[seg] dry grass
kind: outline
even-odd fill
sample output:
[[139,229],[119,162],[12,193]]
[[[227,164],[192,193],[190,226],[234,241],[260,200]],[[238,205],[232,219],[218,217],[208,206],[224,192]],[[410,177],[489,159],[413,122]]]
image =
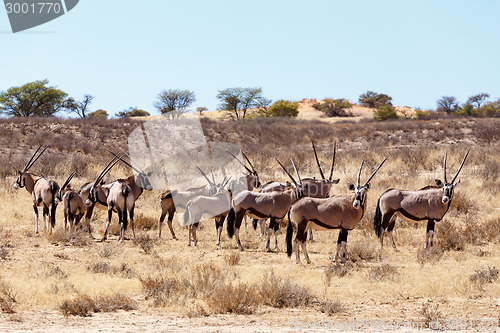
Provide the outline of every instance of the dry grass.
[[441,317],[441,313],[439,310],[439,306],[438,304],[432,305],[433,304],[429,302],[425,302],[422,306],[420,310],[420,314],[423,318],[424,324],[425,324],[425,328],[430,328],[431,323],[435,322]]
[[261,282],[257,285],[257,289],[263,304],[277,308],[288,307],[296,307],[310,305],[315,299],[315,298],[309,289],[303,287],[295,283],[289,279],[284,279],[276,275],[273,270],[265,273]]
[[4,313],[11,314],[15,313],[15,307],[17,302],[16,297],[16,295],[11,286],[4,281],[0,279],[0,310]]
[[382,265],[371,268],[369,272],[369,280],[373,282],[377,282],[390,280],[391,281],[395,281],[399,278],[399,274],[397,269],[395,266],[388,264],[382,264]]
[[120,293],[109,296],[100,296],[92,298],[85,294],[81,295],[74,299],[65,301],[60,305],[59,309],[64,316],[76,316],[87,317],[92,316],[93,313],[102,312],[115,312],[119,310],[123,310],[128,311],[136,309],[136,303],[127,296]]
[[235,266],[239,264],[240,262],[240,252],[238,251],[233,251],[233,252],[226,255],[225,256],[225,262],[230,266]]
[[49,242],[56,245],[64,245],[82,247],[90,246],[91,242],[88,233],[82,230],[77,228],[72,229],[56,229],[51,233],[45,233],[46,237]]

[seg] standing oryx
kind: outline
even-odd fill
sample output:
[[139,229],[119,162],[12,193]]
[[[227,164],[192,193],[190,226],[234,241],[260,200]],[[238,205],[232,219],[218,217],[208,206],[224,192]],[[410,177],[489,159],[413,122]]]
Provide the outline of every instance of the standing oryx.
[[184,216],[183,222],[180,226],[188,226],[188,237],[189,239],[188,246],[191,246],[191,239],[193,239],[195,247],[197,244],[196,230],[203,215],[215,219],[216,233],[216,245],[220,245],[220,240],[223,224],[230,206],[231,195],[230,190],[226,190],[225,188],[230,178],[225,178],[222,183],[218,184],[211,182],[201,169],[198,168],[200,172],[204,175],[209,184],[217,189],[217,193],[212,196],[196,196],[189,200]]
[[63,202],[64,224],[66,230],[69,219],[69,224],[71,230],[73,226],[77,226],[86,211],[86,207],[83,201],[78,192],[72,189],[70,183],[71,179],[75,176],[76,172],[73,172],[64,183],[61,187],[56,198],[56,202]]
[[[135,171],[137,172],[137,176],[134,174],[124,179],[118,179],[117,181],[125,182],[131,189],[135,202],[142,193],[144,189],[149,190],[153,189],[148,177],[152,174],[147,173],[134,161],[124,151],[123,154],[129,157],[136,166],[135,167],[126,161],[121,157],[109,150],[108,151],[113,155]],[[92,237],[90,225],[90,220],[92,216],[94,208],[96,207],[102,210],[106,210],[108,206],[107,201],[107,195],[103,190],[101,186],[98,186],[95,190],[95,201],[88,206],[87,205],[85,218],[89,234]],[[93,187],[93,183],[85,183],[78,191],[83,201],[86,202],[89,197],[91,188]]]
[[[332,179],[335,162],[336,150],[336,143],[334,144],[334,148],[329,178],[327,180],[325,177],[318,158],[314,142],[312,142],[312,145],[317,165],[320,173],[321,179],[309,178],[304,178],[301,180],[304,187],[304,196],[316,198],[325,198],[329,197],[331,186],[338,183],[340,179]],[[275,242],[275,248],[278,249],[277,240],[277,232],[279,228],[279,221],[275,220],[271,220],[269,226],[266,247],[268,252],[271,252],[270,245],[270,240],[271,234],[274,230]],[[260,192],[270,192],[274,191],[279,187],[275,185],[271,187],[271,185],[260,190]],[[309,235],[311,242],[313,239],[312,228],[309,228]],[[255,219],[253,223],[255,228],[256,223]],[[261,224],[261,231],[263,228]]]
[[261,219],[265,219],[270,218],[273,225],[276,219],[280,219],[285,216],[291,204],[302,197],[308,185],[303,185],[296,167],[292,159],[292,163],[298,180],[298,184],[280,162],[276,159],[277,161],[294,183],[296,187],[280,192],[274,192],[264,193],[248,191],[249,190],[242,191],[233,197],[232,201],[232,207],[229,211],[227,225],[227,231],[230,238],[236,235],[236,242],[239,249],[243,251],[239,236],[239,231],[243,217],[247,214],[252,218]]
[[[42,146],[39,146],[28,162],[25,166],[22,171],[18,171],[19,176],[14,185],[14,189],[25,187],[28,192],[32,194],[33,202],[33,207],[35,214],[35,223],[36,221],[35,233],[38,233],[38,210],[37,206],[43,205],[43,215],[45,230],[49,229],[50,233],[55,225],[55,217],[57,204],[55,200],[60,187],[54,180],[47,180],[41,176],[37,176],[28,172],[30,168],[46,150],[51,145],[49,144],[36,156]],[[50,223],[48,228],[48,221],[46,220],[50,217]],[[49,215],[49,206],[51,207]]]
[[349,189],[354,191],[354,193],[336,195],[328,198],[315,198],[305,197],[293,204],[289,212],[289,220],[286,237],[287,249],[287,254],[290,258],[292,251],[293,223],[297,228],[297,234],[295,240],[296,261],[300,264],[299,250],[298,246],[300,242],[307,263],[311,263],[306,248],[307,228],[311,227],[316,230],[323,230],[340,229],[337,245],[337,251],[335,257],[337,263],[340,247],[341,249],[341,261],[345,263],[345,248],[347,240],[348,231],[354,229],[363,216],[366,208],[367,196],[367,192],[370,188],[370,181],[381,167],[386,160],[385,158],[362,186],[360,183],[360,177],[364,161],[362,161],[357,177],[357,183],[355,188],[353,184],[349,184]]
[[129,212],[130,221],[133,233],[135,239],[135,234],[133,226],[133,219],[135,204],[135,202],[131,187],[127,184],[125,180],[120,179],[112,183],[105,185],[101,185],[100,182],[105,175],[121,158],[121,156],[115,156],[97,178],[94,182],[90,190],[89,196],[86,201],[86,205],[89,206],[96,203],[98,193],[97,189],[101,189],[107,199],[108,215],[105,232],[101,242],[107,239],[107,235],[112,216],[113,209],[118,213],[120,229],[119,242],[123,241],[128,222],[127,219],[127,209]]
[[468,150],[457,172],[449,184],[447,180],[446,167],[447,154],[445,151],[444,163],[443,167],[444,171],[444,185],[440,180],[436,179],[436,186],[428,186],[416,191],[408,191],[393,189],[388,190],[382,194],[378,201],[374,217],[373,224],[376,234],[380,238],[381,250],[383,246],[383,236],[385,231],[387,231],[393,247],[397,251],[392,234],[395,224],[396,217],[399,216],[409,222],[415,223],[427,220],[427,230],[426,235],[425,248],[433,245],[433,239],[435,223],[441,220],[449,209],[453,196],[454,188],[459,182],[455,183],[469,153]]

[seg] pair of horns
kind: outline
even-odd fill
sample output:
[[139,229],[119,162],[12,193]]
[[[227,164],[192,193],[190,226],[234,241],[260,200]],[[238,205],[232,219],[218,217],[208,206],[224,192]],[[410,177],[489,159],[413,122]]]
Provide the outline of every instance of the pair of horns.
[[[40,157],[51,144],[50,142],[38,155],[38,156],[36,156],[38,152],[41,149],[42,145],[39,146],[35,152],[31,157],[28,162],[25,166],[22,171],[22,173],[27,172],[31,167]],[[36,157],[35,159],[35,155]]]
[[[311,140],[312,145],[315,157],[318,167],[320,174],[322,179],[325,180],[325,176],[324,175],[318,158],[317,153],[315,146],[314,141]],[[336,141],[334,144],[334,150],[333,155],[331,168],[330,175],[328,180],[331,181],[333,176],[333,172],[335,160],[336,152]]]
[[248,163],[250,165],[251,169],[247,167],[243,161],[239,160],[239,158],[229,151],[227,151],[230,155],[236,159],[249,173],[257,173],[256,169],[254,167],[245,153],[242,150],[242,154],[244,158]]
[[[122,152],[122,156],[124,155],[128,157],[133,164],[135,164],[135,167],[131,164],[124,160],[125,159],[120,158],[121,161],[125,164],[131,168],[139,174],[146,174],[139,164],[130,157],[124,150],[120,148],[120,149]],[[114,156],[117,157],[118,155],[112,151],[108,149],[106,150]]]
[[448,183],[447,178],[446,164],[447,160],[447,150],[445,153],[443,169],[444,167],[444,180],[445,184],[453,184],[458,176],[463,166],[470,151],[470,149],[469,149],[466,154],[457,172],[450,183]]
[[72,179],[76,174],[76,172],[73,172],[67,179],[64,183],[61,188],[61,191],[65,189],[68,185]]
[[[213,170],[211,170],[212,178],[212,182],[205,173],[197,165],[197,168],[207,181],[210,185],[217,187]],[[229,177],[225,176],[221,184],[222,189],[224,187],[225,187],[231,178],[232,177]]]
[[[380,164],[376,169],[365,182],[362,186],[363,187],[367,185],[378,171],[380,169],[387,159],[387,156]],[[360,187],[360,178],[363,165],[365,160],[363,159],[357,175],[357,187]]]
[[294,161],[290,158],[292,164],[294,168],[295,173],[299,182],[297,184],[297,182],[283,165],[275,156],[275,159],[279,164],[285,172],[290,178],[297,188],[299,188],[299,186],[302,186],[302,182]]
[[107,165],[96,179],[94,183],[93,187],[97,186],[103,178],[111,169],[114,165],[120,161],[123,155],[117,155],[113,157],[113,158]]

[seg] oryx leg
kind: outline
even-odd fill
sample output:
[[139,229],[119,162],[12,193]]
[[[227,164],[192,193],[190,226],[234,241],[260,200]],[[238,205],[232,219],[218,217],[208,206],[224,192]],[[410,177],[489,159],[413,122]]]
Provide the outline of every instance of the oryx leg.
[[309,238],[310,242],[314,242],[313,233],[312,229],[310,226],[308,230],[309,236]]
[[195,223],[191,226],[190,227],[192,228],[192,232],[193,238],[194,246],[197,246],[197,243],[196,230],[199,224],[200,223]]
[[272,252],[271,248],[270,247],[270,238],[275,227],[276,222],[276,218],[272,217],[271,216],[270,220],[268,232],[266,247],[267,252]]
[[277,236],[278,236],[279,227],[281,219],[280,219],[275,222],[274,230],[275,244],[275,248],[276,252],[279,252]]
[[88,228],[89,236],[89,237],[93,239],[94,238],[91,231],[90,221],[92,216],[93,210],[95,206],[96,205],[92,205],[89,207],[87,207],[87,209],[85,213],[85,222]]
[[[113,209],[110,205],[108,208],[108,219],[107,219],[105,232],[103,238],[98,242],[102,242],[106,240],[107,238],[107,237],[109,226],[110,225],[113,211]],[[119,215],[120,217],[120,214]]]
[[237,245],[241,252],[242,250],[243,252],[243,248],[241,244],[239,236],[239,232],[241,225],[241,223],[245,214],[245,212],[238,212],[237,214],[236,212],[235,227],[235,231],[236,241]]
[[168,214],[167,224],[174,240],[178,240],[174,232],[172,224],[173,218],[175,214],[175,207],[173,206],[169,208],[164,208],[162,205],[162,213],[159,219],[158,224],[158,228],[159,238],[161,238],[162,225],[166,215]]
[[395,226],[396,219],[394,218],[393,218],[390,223],[388,228],[387,229],[388,235],[392,245],[393,249],[397,252],[399,252],[399,251],[396,246],[395,243],[393,236],[393,230]]
[[36,224],[35,229],[35,233],[38,234],[39,232],[39,218],[38,209],[36,203],[33,203],[34,212],[35,216],[35,222]]
[[52,233],[52,228],[50,223],[49,208],[49,207],[44,204],[43,209],[43,216],[45,227],[45,231],[49,230],[49,233]]
[[134,240],[135,238],[134,221],[134,215],[135,205],[133,205],[129,210],[129,211],[130,224],[132,229],[133,235]]
[[260,230],[260,238],[263,238],[265,234],[265,223],[266,219],[259,219],[258,222],[259,220]]
[[382,251],[383,247],[383,239],[386,231],[388,231],[389,235],[390,238],[393,243],[393,246],[396,250],[393,240],[392,235],[392,231],[395,225],[396,216],[394,212],[391,212],[383,214],[382,219],[381,225],[380,242],[380,251]]
[[117,207],[116,208],[119,219],[119,223],[120,231],[119,238],[118,242],[121,243],[124,241],[124,236],[125,232],[124,223],[122,216],[123,216],[123,211]]
[[220,215],[215,218],[216,230],[216,245],[220,245],[222,231],[223,229],[223,224],[226,216]]
[[427,227],[426,238],[425,246],[426,250],[429,246],[432,247],[433,245],[433,239],[434,233],[435,221],[431,219],[429,219],[427,223]]
[[340,252],[341,262],[341,263],[345,263],[345,250],[347,241],[348,231],[349,230],[345,229],[341,228],[338,239],[337,244],[337,251],[334,259],[336,263],[338,262],[339,254]]
[[302,222],[298,224],[297,229],[297,234],[294,242],[295,244],[296,259],[296,263],[298,264],[300,263],[299,246],[299,242],[302,246],[302,249],[307,262],[307,263],[311,263],[307,253],[307,251],[304,245],[307,238],[307,223],[303,222]]

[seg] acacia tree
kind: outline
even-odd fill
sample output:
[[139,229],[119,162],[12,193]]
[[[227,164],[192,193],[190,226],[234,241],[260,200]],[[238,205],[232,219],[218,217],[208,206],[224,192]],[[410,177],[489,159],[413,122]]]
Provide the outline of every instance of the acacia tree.
[[335,99],[327,98],[321,103],[313,103],[312,107],[320,111],[324,112],[327,116],[332,117],[338,116],[339,117],[346,117],[351,115],[349,110],[354,105],[346,99],[340,98],[342,99]]
[[89,106],[92,102],[94,98],[95,97],[89,94],[85,94],[82,101],[76,101],[72,98],[68,98],[66,102],[66,107],[71,113],[75,113],[81,118],[86,118],[88,115],[89,110]]
[[438,107],[437,110],[443,112],[449,113],[456,112],[458,109],[458,104],[459,104],[456,98],[452,96],[444,96],[436,102]]
[[244,119],[246,116],[249,109],[255,108],[259,107],[259,103],[265,100],[262,94],[262,88],[239,88],[229,88],[222,90],[218,92],[217,98],[220,102],[218,109],[222,111],[227,111],[231,113],[235,119]]
[[46,79],[27,83],[19,87],[12,87],[7,90],[0,93],[0,112],[9,116],[27,117],[32,116],[52,116],[67,107],[66,93],[54,87],[47,86],[49,81]]
[[203,112],[207,111],[208,109],[205,107],[197,107],[196,110],[200,116],[204,113]]
[[388,95],[384,94],[380,94],[372,91],[368,91],[365,93],[360,95],[358,101],[360,105],[371,108],[376,108],[380,106],[387,105],[392,105],[391,100],[392,102],[392,98]]
[[150,116],[149,112],[139,109],[136,107],[130,107],[130,108],[120,111],[117,115],[122,118],[129,117],[133,117]]
[[467,102],[466,103],[468,104],[475,105],[475,107],[479,109],[480,108],[482,103],[486,101],[486,99],[490,97],[491,96],[487,93],[479,93],[481,94],[474,95],[468,98]]
[[178,118],[182,114],[187,112],[189,107],[196,101],[196,99],[194,92],[189,90],[171,89],[168,90],[164,90],[157,95],[158,100],[154,102],[154,106],[163,114],[168,114]]

